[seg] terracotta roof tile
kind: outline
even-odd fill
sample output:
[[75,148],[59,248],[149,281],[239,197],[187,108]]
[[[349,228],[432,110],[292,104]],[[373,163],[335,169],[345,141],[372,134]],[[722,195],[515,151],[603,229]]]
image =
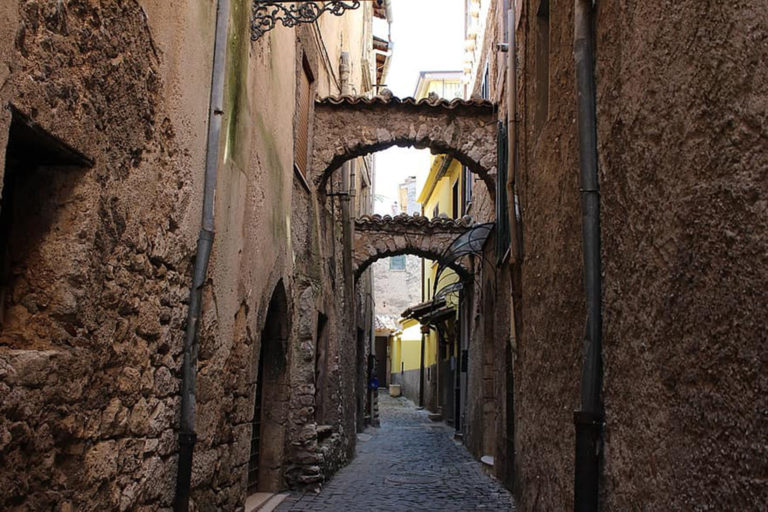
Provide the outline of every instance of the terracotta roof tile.
[[377,214],[371,215],[364,215],[355,219],[356,228],[360,230],[386,230],[402,228],[423,228],[426,232],[436,228],[436,229],[463,231],[473,226],[475,221],[469,216],[465,216],[459,219],[452,219],[446,216],[442,216],[430,219],[425,216],[417,215],[410,215],[403,213],[393,217],[389,215],[382,216]]
[[495,108],[495,104],[487,100],[476,98],[465,100],[460,98],[456,98],[451,100],[441,98],[437,99],[424,98],[418,100],[412,97],[399,98],[394,96],[385,95],[373,96],[375,97],[353,96],[337,96],[319,97],[315,99],[317,105],[385,105],[392,104],[433,107],[452,109],[463,107],[483,108],[491,110]]

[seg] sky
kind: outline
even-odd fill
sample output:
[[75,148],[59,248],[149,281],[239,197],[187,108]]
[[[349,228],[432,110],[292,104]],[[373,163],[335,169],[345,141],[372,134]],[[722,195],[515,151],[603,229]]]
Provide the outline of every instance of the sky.
[[[413,96],[420,71],[447,71],[463,69],[464,47],[464,0],[392,0],[393,15],[392,38],[394,44],[389,73],[386,82],[387,87],[398,97]],[[391,214],[391,204],[398,199],[398,186],[407,176],[416,176],[419,192],[429,170],[430,158],[429,150],[420,150],[394,147],[376,154],[375,193],[377,197],[374,208],[376,214]]]

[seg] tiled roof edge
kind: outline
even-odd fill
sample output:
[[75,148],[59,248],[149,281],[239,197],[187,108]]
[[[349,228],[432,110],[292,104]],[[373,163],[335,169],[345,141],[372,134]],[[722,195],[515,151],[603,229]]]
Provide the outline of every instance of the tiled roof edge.
[[393,96],[385,96],[381,95],[372,97],[356,96],[332,96],[316,98],[315,102],[319,105],[387,105],[391,104],[421,106],[451,109],[463,107],[485,108],[492,110],[496,106],[491,101],[477,98],[466,100],[460,98],[456,98],[451,100],[445,99],[432,99],[428,98],[418,99],[411,97],[400,98]]

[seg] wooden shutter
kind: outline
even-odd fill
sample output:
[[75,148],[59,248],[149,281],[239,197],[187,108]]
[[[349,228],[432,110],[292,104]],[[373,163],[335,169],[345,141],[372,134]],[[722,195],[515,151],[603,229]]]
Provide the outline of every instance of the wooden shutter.
[[300,74],[299,81],[297,89],[298,113],[295,136],[294,157],[295,164],[299,171],[306,175],[307,169],[309,142],[309,122],[311,102],[311,80],[304,65]]

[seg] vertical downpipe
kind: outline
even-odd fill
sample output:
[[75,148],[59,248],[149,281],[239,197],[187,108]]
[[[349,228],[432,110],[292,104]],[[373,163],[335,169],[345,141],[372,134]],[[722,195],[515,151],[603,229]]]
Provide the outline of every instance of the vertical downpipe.
[[508,207],[508,215],[510,230],[510,264],[518,264],[520,260],[521,249],[519,245],[518,235],[519,227],[516,213],[517,201],[515,184],[516,178],[517,136],[518,131],[517,120],[517,95],[515,21],[515,11],[514,6],[507,12],[507,22],[509,34],[507,57],[507,110],[509,114],[507,148],[508,162],[507,179],[507,197],[512,200],[511,208]]
[[507,59],[507,108],[509,113],[508,146],[508,169],[507,194],[511,202],[508,212],[510,231],[510,262],[514,265],[520,265],[523,256],[521,216],[518,190],[516,186],[518,167],[518,141],[519,137],[517,103],[517,70],[515,28],[517,23],[514,5],[507,13],[507,23],[509,27],[509,35]]
[[602,353],[600,212],[597,149],[595,76],[594,71],[594,13],[593,0],[575,0],[574,54],[576,67],[577,93],[577,122],[582,203],[582,225],[584,260],[584,278],[587,309],[587,320],[581,388],[581,410],[574,412],[576,434],[574,496],[574,511],[587,512],[597,511],[599,506],[599,457],[602,420],[601,388],[602,384]]
[[[342,215],[343,245],[343,261],[346,305],[350,313],[354,314],[354,281],[352,265],[352,236],[351,197],[353,193],[354,186],[351,175],[351,164],[347,161],[342,166],[342,188],[340,196]],[[342,52],[339,65],[341,88],[341,95],[351,95],[350,74],[350,58],[348,52]]]
[[196,440],[195,423],[195,385],[199,344],[199,327],[202,305],[202,290],[205,282],[214,236],[214,213],[215,191],[219,158],[219,143],[223,112],[227,29],[229,20],[230,0],[218,0],[216,22],[209,111],[201,229],[199,235],[188,310],[183,352],[181,395],[181,411],[179,441],[179,456],[174,511],[179,512],[188,512],[189,506],[193,452]]
[[419,401],[419,407],[424,409],[424,398],[425,376],[425,336],[429,331],[429,327],[425,325],[422,325],[421,330],[420,358],[420,362]]
[[511,202],[508,206],[508,214],[510,230],[510,279],[511,289],[510,306],[512,318],[510,347],[505,351],[508,355],[506,412],[507,416],[507,437],[506,452],[508,481],[515,483],[516,477],[514,471],[516,460],[515,430],[514,383],[514,352],[519,343],[520,331],[520,321],[522,317],[521,294],[523,248],[522,243],[522,224],[519,212],[519,203],[517,185],[518,157],[517,67],[516,50],[516,16],[515,3],[513,2],[507,13],[508,38],[507,71],[507,108],[509,120],[508,153],[507,195]]
[[[340,199],[342,222],[342,260],[344,279],[344,301],[346,312],[351,323],[349,325],[350,335],[354,336],[354,345],[356,352],[354,357],[356,362],[364,361],[363,354],[356,353],[362,350],[358,337],[355,295],[355,279],[353,269],[352,254],[353,234],[352,229],[351,200],[355,184],[352,180],[351,171],[351,164],[348,160],[342,166],[342,189],[340,193]],[[365,366],[357,369],[356,400],[356,411],[364,417],[365,409],[365,400],[367,396],[367,383]],[[350,81],[350,58],[348,52],[342,52],[340,58],[339,69],[341,92],[343,96],[350,95],[352,91]],[[362,429],[362,417],[356,420],[357,428]]]

